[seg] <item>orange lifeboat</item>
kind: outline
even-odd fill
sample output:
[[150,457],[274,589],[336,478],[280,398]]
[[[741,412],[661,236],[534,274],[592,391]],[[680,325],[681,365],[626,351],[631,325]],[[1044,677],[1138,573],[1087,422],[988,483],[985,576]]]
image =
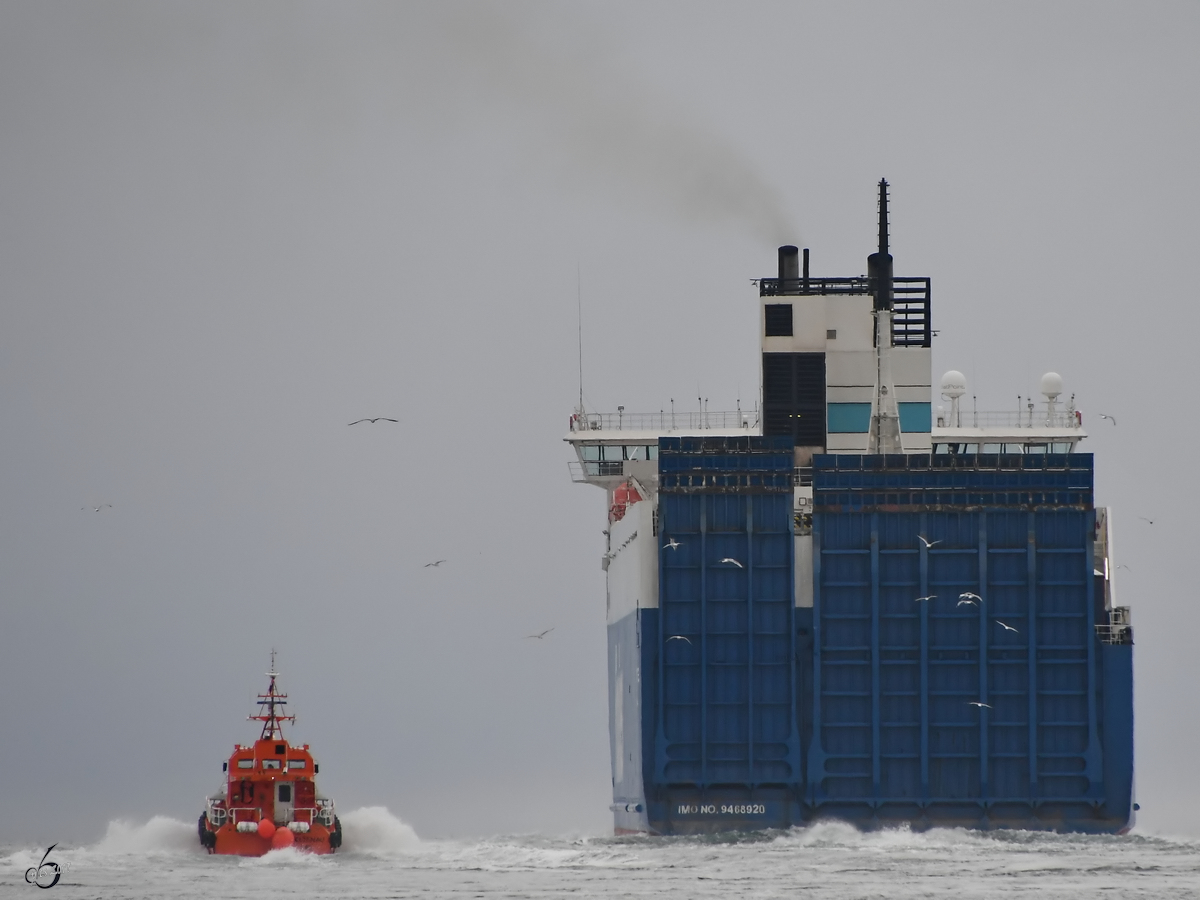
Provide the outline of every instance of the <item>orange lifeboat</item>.
[[623,518],[629,507],[643,499],[637,489],[628,482],[623,482],[616,487],[613,493],[613,499],[609,514],[610,523],[615,523]]
[[261,713],[249,719],[264,722],[260,738],[251,746],[237,745],[224,766],[226,780],[219,791],[207,798],[207,806],[198,823],[200,841],[210,854],[261,856],[271,850],[293,846],[299,850],[320,854],[333,853],[341,844],[342,834],[333,801],[320,795],[315,785],[318,766],[307,745],[293,745],[282,736],[282,722],[295,722],[295,717],[282,714],[288,695],[278,692],[276,685],[277,672],[270,671],[268,693],[257,695]]

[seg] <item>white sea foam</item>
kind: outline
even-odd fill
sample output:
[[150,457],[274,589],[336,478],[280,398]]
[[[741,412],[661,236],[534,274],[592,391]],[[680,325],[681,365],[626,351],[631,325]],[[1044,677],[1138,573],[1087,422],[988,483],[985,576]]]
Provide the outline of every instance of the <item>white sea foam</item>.
[[111,821],[103,838],[88,850],[101,855],[138,855],[172,853],[204,853],[199,843],[196,826],[166,816],[158,815],[140,825],[121,820]]
[[346,853],[380,856],[387,856],[408,853],[418,848],[421,842],[413,828],[394,815],[385,806],[359,808],[339,816],[343,831],[343,846]]
[[327,864],[327,857],[301,851],[292,847],[271,850],[261,857],[247,857],[240,860],[239,865],[253,868],[264,867],[318,867]]
[[[184,900],[226,896],[357,898],[400,895],[450,899],[466,896],[570,896],[578,900],[607,900],[619,896],[693,898],[697,900],[749,900],[764,897],[802,897],[806,900],[957,898],[980,900],[1056,897],[1200,897],[1200,856],[1197,841],[1148,835],[1090,836],[1011,831],[987,832],[943,828],[918,833],[902,827],[864,834],[849,826],[825,822],[807,828],[743,835],[595,838],[512,835],[480,840],[419,840],[411,827],[382,807],[368,807],[342,815],[345,840],[342,851],[328,856],[307,855],[292,848],[249,859],[204,855],[192,827],[162,816],[141,825],[113,822],[103,840],[89,848],[56,848],[50,858],[67,867],[60,885],[81,888],[86,896],[118,896],[139,900],[170,896]],[[45,849],[7,848],[0,858],[0,884],[19,884],[26,868],[37,864]]]

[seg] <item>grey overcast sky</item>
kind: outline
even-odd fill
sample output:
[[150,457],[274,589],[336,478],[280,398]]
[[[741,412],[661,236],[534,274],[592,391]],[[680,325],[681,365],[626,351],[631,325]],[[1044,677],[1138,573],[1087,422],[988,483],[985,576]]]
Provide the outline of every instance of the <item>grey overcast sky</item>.
[[[0,584],[0,841],[95,840],[110,819],[167,815],[194,822],[233,744],[256,736],[246,717],[274,646],[299,722],[290,736],[313,745],[340,808],[384,804],[427,837],[523,831],[603,833],[610,827],[601,492],[569,482],[562,436],[577,395],[576,297],[582,284],[584,393],[593,409],[754,405],[759,388],[754,277],[773,274],[777,243],[811,246],[813,275],[861,275],[874,238],[876,180],[891,180],[896,274],[932,276],[936,372],[961,368],[982,408],[1011,408],[1054,368],[1078,398],[1098,461],[1098,501],[1115,507],[1120,599],[1135,608],[1138,790],[1145,829],[1200,834],[1195,749],[1200,743],[1200,625],[1194,533],[1198,423],[1189,398],[1196,365],[1199,160],[1200,8],[1196,3],[513,2],[499,3],[9,2],[0,6]],[[401,420],[347,428],[364,415]]]

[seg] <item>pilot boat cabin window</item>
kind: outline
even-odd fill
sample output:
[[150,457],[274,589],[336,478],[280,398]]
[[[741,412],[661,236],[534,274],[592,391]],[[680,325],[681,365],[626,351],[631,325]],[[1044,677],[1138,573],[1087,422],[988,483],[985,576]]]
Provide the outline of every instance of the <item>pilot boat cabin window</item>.
[[264,770],[279,769],[281,768],[281,760],[275,759],[264,759],[262,762],[262,767]]
[[241,759],[237,761],[237,767],[240,769],[253,769],[253,759]]
[[280,755],[284,754],[286,750],[286,746],[283,744],[275,744],[275,753]]
[[282,803],[290,803],[292,799],[291,794],[291,785],[287,784],[280,784],[278,787],[278,800]]
[[306,768],[306,760],[302,759],[288,759],[288,769],[302,769]]

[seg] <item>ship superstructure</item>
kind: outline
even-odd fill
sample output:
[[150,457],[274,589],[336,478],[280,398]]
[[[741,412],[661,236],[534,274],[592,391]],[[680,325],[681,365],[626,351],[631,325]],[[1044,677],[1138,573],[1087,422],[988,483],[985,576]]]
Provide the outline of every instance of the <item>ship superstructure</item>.
[[761,405],[752,412],[601,414],[577,409],[566,438],[576,452],[572,477],[608,492],[606,550],[611,742],[615,831],[671,834],[788,826],[833,817],[868,827],[897,823],[1111,832],[1127,829],[1132,819],[1132,632],[1128,608],[1115,605],[1109,511],[1094,506],[1092,454],[1082,453],[1083,421],[1055,372],[1042,376],[1041,399],[1004,413],[962,409],[967,384],[959,372],[946,372],[932,401],[930,279],[894,276],[887,243],[887,184],[880,182],[879,241],[864,278],[811,278],[807,251],[780,247],[777,277],[758,279],[762,367]]

